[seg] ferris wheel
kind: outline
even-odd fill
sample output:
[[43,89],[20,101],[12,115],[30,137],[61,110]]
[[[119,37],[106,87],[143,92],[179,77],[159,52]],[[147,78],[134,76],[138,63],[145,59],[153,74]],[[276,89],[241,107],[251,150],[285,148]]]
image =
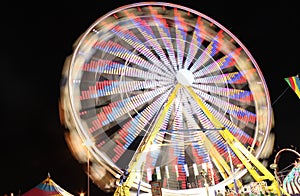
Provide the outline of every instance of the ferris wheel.
[[66,60],[62,76],[61,97],[60,101],[62,121],[68,130],[66,138],[74,156],[82,163],[86,162],[88,157],[89,176],[103,190],[111,192],[116,190],[116,186],[127,180],[131,182],[129,187],[146,192],[151,192],[150,182],[158,181],[163,190],[170,193],[184,191],[192,194],[194,189],[216,190],[234,183],[242,183],[242,178],[249,170],[251,162],[269,176],[271,176],[257,161],[263,150],[273,123],[273,113],[266,83],[258,65],[245,46],[227,29],[211,18],[195,10],[175,4],[156,2],[144,2],[127,5],[116,9],[97,19],[80,37],[74,45],[74,51]]

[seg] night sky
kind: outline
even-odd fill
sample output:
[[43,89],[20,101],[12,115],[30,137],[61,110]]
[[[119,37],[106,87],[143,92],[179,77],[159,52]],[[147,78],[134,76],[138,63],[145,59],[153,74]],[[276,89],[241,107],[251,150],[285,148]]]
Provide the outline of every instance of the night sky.
[[[97,19],[108,12],[119,7],[136,1],[81,1],[63,1],[43,1],[37,2],[19,1],[10,1],[1,6],[6,12],[1,12],[1,103],[2,103],[0,152],[1,156],[1,175],[0,195],[12,192],[16,195],[26,192],[44,180],[49,172],[53,180],[63,188],[75,195],[86,190],[87,177],[81,165],[73,157],[64,139],[64,129],[60,124],[58,108],[60,76],[65,59],[72,53],[72,45],[79,36]],[[284,80],[285,77],[293,76],[300,72],[299,59],[299,35],[300,17],[298,4],[285,1],[265,5],[253,3],[253,1],[244,2],[237,5],[228,1],[196,1],[166,1],[192,8],[212,18],[228,29],[247,47],[259,66],[267,84],[270,95],[274,113],[275,125],[272,130],[275,134],[274,154],[270,158],[270,163],[278,150],[287,147],[300,150],[299,133],[299,116],[300,100]],[[102,191],[92,184],[91,189],[91,195],[104,195]]]

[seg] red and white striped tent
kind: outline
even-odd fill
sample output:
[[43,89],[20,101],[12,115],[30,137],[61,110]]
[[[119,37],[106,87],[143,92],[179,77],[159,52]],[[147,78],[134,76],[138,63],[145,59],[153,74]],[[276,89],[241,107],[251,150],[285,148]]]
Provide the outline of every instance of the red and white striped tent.
[[300,163],[299,161],[294,163],[294,167],[293,168],[284,179],[283,184],[283,189],[292,196],[300,196]]

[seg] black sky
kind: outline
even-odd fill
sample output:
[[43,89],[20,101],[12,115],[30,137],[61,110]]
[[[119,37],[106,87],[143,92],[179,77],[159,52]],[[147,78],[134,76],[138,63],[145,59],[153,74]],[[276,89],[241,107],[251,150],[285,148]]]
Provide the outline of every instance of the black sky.
[[[1,156],[1,176],[0,195],[13,192],[16,196],[20,190],[21,194],[32,188],[46,178],[49,171],[55,182],[71,193],[77,195],[81,190],[85,191],[87,178],[82,167],[72,156],[66,144],[64,137],[64,129],[60,124],[58,111],[59,85],[62,68],[66,57],[72,53],[72,45],[79,36],[97,19],[108,12],[119,7],[136,1],[84,1],[62,1],[19,2],[11,1],[2,6],[1,21],[1,101],[2,105],[0,150]],[[214,19],[234,34],[248,49],[258,64],[266,80],[274,110],[275,126],[272,130],[276,135],[274,154],[280,149],[287,147],[300,149],[299,136],[299,111],[300,101],[296,95],[288,86],[283,78],[295,75],[300,72],[299,59],[299,30],[300,22],[299,5],[286,1],[264,5],[250,1],[238,4],[228,1],[177,1],[166,1],[192,8]],[[91,190],[91,195],[105,195],[93,184]]]

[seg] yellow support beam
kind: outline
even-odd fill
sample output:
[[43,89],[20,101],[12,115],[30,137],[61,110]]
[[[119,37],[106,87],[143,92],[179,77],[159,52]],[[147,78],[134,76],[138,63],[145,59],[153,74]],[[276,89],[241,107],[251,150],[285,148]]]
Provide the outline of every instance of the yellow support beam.
[[[273,183],[268,187],[270,191],[275,191],[277,194],[279,196],[283,193],[288,196],[290,195],[286,191],[281,188],[275,178],[264,166],[261,162],[259,162],[253,154],[247,150],[245,146],[238,141],[222,124],[208,109],[204,103],[193,90],[190,86],[184,86],[188,91],[210,120],[216,128],[225,129],[220,130],[220,134],[244,165],[246,168],[256,181],[269,180]],[[183,86],[177,84],[174,89],[169,98],[164,108],[161,112],[157,121],[154,127],[138,150],[136,152],[135,156],[131,162],[128,170],[129,174],[125,182],[118,186],[113,196],[126,196],[130,195],[130,189],[132,186],[136,177],[136,169],[139,164],[143,161],[143,157],[144,153],[149,151],[155,137],[159,131],[167,113],[173,102],[179,89]],[[210,144],[208,139],[204,139],[206,140],[206,146],[211,148],[209,149],[211,150],[210,154],[219,170],[224,172],[223,177],[227,177],[226,172],[229,176],[231,173],[229,167],[227,163],[215,148]],[[258,170],[264,175],[260,175],[257,171]]]
[[116,191],[114,192],[114,196],[129,196],[130,194],[130,189],[132,186],[136,177],[136,167],[141,164],[142,161],[144,161],[143,158],[144,153],[147,153],[153,143],[155,137],[158,133],[164,121],[165,117],[175,98],[178,91],[181,87],[181,85],[177,84],[173,90],[173,91],[169,97],[169,98],[163,109],[159,115],[159,117],[154,127],[147,137],[143,142],[143,146],[142,144],[139,149],[136,151],[136,155],[130,163],[128,170],[129,174],[127,178],[124,183],[117,187]]
[[[269,170],[267,170],[263,164],[259,161],[256,158],[252,153],[247,150],[245,146],[238,141],[231,133],[230,131],[225,128],[222,124],[210,111],[206,106],[204,103],[194,91],[191,86],[184,86],[188,91],[200,107],[201,107],[203,111],[214,125],[217,128],[224,128],[224,130],[221,130],[220,133],[221,135],[231,148],[239,159],[240,159],[243,164],[256,181],[269,180],[273,183],[268,187],[270,191],[274,191],[280,196],[281,196],[282,192],[286,194],[284,195],[289,195],[281,188],[276,180],[276,179]],[[261,172],[263,176],[260,175],[257,171],[257,170]]]
[[[207,135],[203,134],[203,137],[206,137],[202,140],[204,140],[204,142],[206,149],[209,149],[209,153],[211,157],[212,160],[218,169],[220,173],[223,178],[223,179],[227,179],[229,176],[233,175],[230,167],[228,164],[216,149],[214,146],[206,136]],[[239,187],[242,186],[242,183],[238,180],[237,179],[237,184]],[[231,184],[229,185],[228,185],[231,189],[235,185]]]

